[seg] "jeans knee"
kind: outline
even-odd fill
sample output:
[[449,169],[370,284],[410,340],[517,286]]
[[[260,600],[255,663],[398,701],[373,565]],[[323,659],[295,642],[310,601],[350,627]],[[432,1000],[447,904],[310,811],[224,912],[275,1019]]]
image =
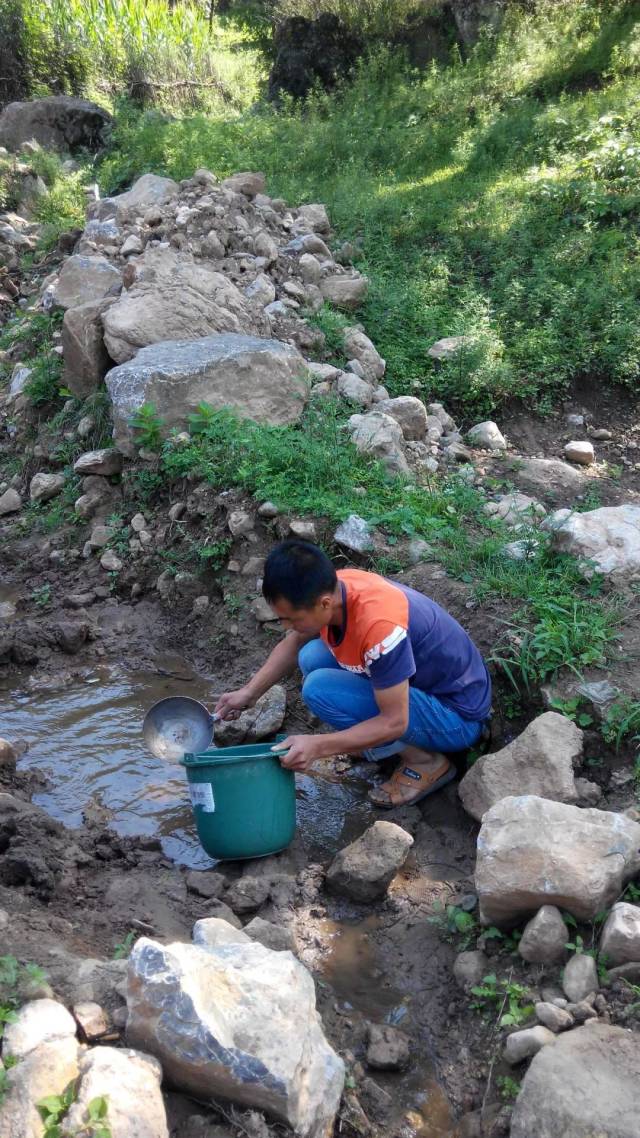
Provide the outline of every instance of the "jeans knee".
[[333,678],[332,670],[319,668],[312,671],[305,677],[301,692],[303,700],[308,708],[315,714],[321,716],[322,712],[327,710],[330,701],[327,697],[328,693],[328,684]]

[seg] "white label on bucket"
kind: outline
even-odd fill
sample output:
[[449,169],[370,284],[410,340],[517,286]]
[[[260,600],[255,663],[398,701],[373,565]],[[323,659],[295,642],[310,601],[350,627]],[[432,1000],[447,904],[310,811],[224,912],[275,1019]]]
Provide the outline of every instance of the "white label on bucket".
[[191,783],[189,786],[191,801],[194,807],[200,806],[204,812],[210,813],[215,812],[215,803],[212,788],[210,783]]

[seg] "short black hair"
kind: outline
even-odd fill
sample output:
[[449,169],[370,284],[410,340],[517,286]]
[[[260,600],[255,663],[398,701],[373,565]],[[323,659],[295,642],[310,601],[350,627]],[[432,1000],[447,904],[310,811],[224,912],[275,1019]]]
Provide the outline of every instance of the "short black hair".
[[269,553],[265,564],[262,589],[265,599],[270,603],[283,598],[295,608],[312,608],[322,594],[334,592],[337,584],[337,575],[334,565],[325,553],[313,543],[297,539],[290,539],[280,543]]

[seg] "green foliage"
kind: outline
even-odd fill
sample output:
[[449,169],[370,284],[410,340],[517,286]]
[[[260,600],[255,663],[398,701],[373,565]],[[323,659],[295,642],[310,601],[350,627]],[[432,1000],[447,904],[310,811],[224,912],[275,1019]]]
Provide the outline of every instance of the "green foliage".
[[158,414],[154,403],[145,403],[130,417],[129,424],[135,432],[137,445],[150,451],[159,451],[163,443],[165,428],[162,418]]
[[[610,706],[603,721],[602,730],[603,737],[607,743],[614,744],[618,749],[623,740],[630,737],[634,741],[640,740],[640,701],[625,698],[617,701]],[[640,769],[638,769],[636,776],[637,789],[640,790]]]
[[493,940],[499,942],[500,946],[513,955],[517,953],[519,942],[522,936],[521,932],[516,930],[510,933],[506,933],[494,926],[490,926],[482,932],[481,936],[483,941]]
[[50,603],[52,595],[52,586],[47,583],[34,589],[31,594],[31,598],[38,607],[43,608],[47,606]]
[[580,708],[585,701],[579,696],[563,699],[557,697],[550,700],[550,707],[559,712],[576,723],[579,727],[584,728],[591,726],[594,721],[593,716]]
[[[99,177],[107,193],[148,169],[182,179],[203,164],[222,176],[238,169],[264,169],[271,192],[293,201],[324,200],[340,236],[361,242],[361,266],[372,282],[361,316],[387,362],[391,393],[441,394],[475,415],[516,396],[546,407],[571,382],[585,376],[634,386],[640,374],[637,257],[638,183],[640,26],[631,5],[590,0],[542,0],[534,6],[510,6],[502,33],[485,37],[469,57],[413,72],[401,56],[378,50],[364,59],[353,82],[337,93],[312,95],[302,107],[286,102],[277,112],[268,107],[179,120],[123,112]],[[426,354],[434,340],[453,333],[471,336],[470,347],[438,370]]]
[[506,978],[499,980],[495,974],[491,974],[484,977],[480,985],[475,986],[470,990],[476,999],[470,1006],[475,1010],[486,1011],[499,1011],[503,1006],[507,1006],[507,1011],[500,1014],[499,1023],[500,1027],[521,1025],[532,1017],[534,1010],[527,988]]
[[135,941],[138,934],[135,930],[129,930],[121,942],[116,945],[114,950],[113,957],[114,960],[118,960],[127,958]]
[[14,1022],[16,1018],[16,1011],[19,1006],[18,990],[23,983],[39,983],[46,978],[44,971],[34,964],[21,965],[15,956],[11,955],[0,956],[0,1038],[2,1037],[4,1024]]
[[441,901],[436,901],[433,906],[432,913],[427,919],[429,923],[435,926],[441,936],[447,943],[456,944],[459,951],[465,951],[475,939],[479,931],[476,919],[473,914],[453,904],[445,905]]
[[520,1085],[518,1081],[509,1076],[498,1076],[496,1080],[496,1084],[499,1090],[502,1100],[508,1103],[515,1102],[520,1090]]

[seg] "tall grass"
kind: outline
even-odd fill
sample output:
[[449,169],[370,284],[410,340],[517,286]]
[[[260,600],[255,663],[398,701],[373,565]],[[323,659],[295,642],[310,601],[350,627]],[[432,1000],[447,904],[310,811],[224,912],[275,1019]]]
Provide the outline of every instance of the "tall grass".
[[[356,239],[363,250],[359,265],[372,283],[361,317],[388,362],[388,383],[393,392],[439,393],[470,414],[485,414],[514,395],[543,407],[552,404],[571,383],[587,377],[634,386],[640,377],[639,276],[637,269],[640,210],[640,4],[592,0],[540,1],[533,10],[512,9],[499,36],[484,39],[469,58],[415,72],[400,57],[382,50],[364,61],[354,81],[334,95],[319,93],[304,102],[242,115],[195,116],[183,121],[162,121],[155,115],[121,117],[112,154],[102,166],[104,190],[115,190],[146,169],[182,178],[204,164],[221,175],[252,166],[268,173],[270,191],[291,201],[320,200],[327,203],[339,237]],[[434,339],[460,333],[473,336],[473,345],[460,359],[436,372],[426,352]]]

